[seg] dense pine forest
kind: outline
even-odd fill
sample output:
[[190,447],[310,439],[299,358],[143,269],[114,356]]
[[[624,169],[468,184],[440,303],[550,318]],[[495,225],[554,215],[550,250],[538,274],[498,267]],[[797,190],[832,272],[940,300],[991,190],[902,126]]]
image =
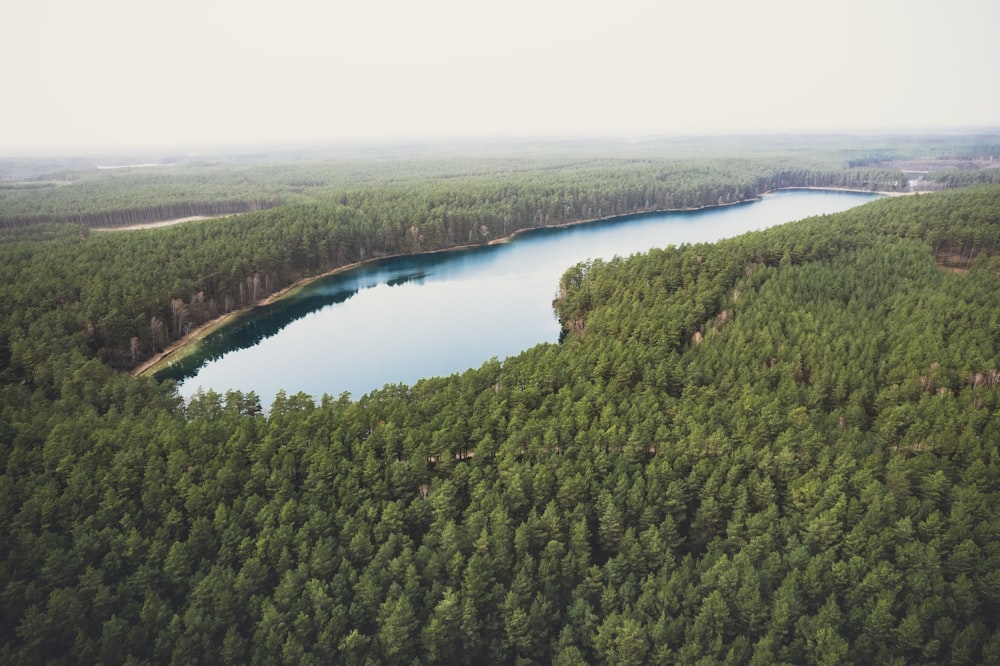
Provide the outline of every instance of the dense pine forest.
[[[454,376],[383,388],[360,398],[283,393],[269,406],[252,394],[203,392],[185,404],[171,385],[123,372],[203,321],[253,303],[302,278],[367,258],[487,242],[521,229],[645,210],[733,203],[779,186],[907,187],[894,155],[877,151],[853,166],[798,158],[621,159],[528,166],[523,160],[347,167],[336,184],[327,168],[307,167],[325,180],[307,195],[252,185],[243,201],[267,202],[257,212],[145,231],[98,232],[94,215],[181,205],[169,192],[152,204],[83,204],[76,220],[69,185],[9,188],[0,248],[0,663],[382,663],[613,664],[1000,663],[1000,184],[882,199],[847,212],[805,220],[715,243],[662,248],[639,256],[567,267],[555,304],[564,339]],[[34,218],[18,211],[33,193],[45,201]]]

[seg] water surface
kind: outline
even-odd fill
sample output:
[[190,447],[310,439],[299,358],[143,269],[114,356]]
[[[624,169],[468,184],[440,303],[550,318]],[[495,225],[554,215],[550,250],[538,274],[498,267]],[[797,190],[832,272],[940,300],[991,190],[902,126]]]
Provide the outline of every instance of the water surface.
[[877,198],[872,194],[793,189],[769,195],[755,202],[711,209],[640,215],[558,229],[533,230],[517,237],[513,242],[467,250],[382,260],[313,282],[296,295],[254,312],[206,338],[194,353],[159,375],[181,379],[180,393],[188,397],[201,388],[224,392],[230,389],[255,392],[268,405],[280,388],[291,394],[302,391],[316,396],[349,392],[356,397],[387,384],[412,384],[422,377],[447,375],[478,366],[493,357],[502,359],[542,342],[556,342],[560,328],[551,306],[561,275],[569,266],[588,259],[626,256],[655,247],[712,241],[814,215],[841,211]]

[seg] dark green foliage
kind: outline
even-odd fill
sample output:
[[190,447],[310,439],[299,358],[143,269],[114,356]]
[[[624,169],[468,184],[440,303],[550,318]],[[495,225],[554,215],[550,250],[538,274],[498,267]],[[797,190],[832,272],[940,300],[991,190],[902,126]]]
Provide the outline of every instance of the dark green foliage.
[[[988,663],[1000,657],[1000,419],[1000,301],[995,241],[1000,225],[1000,187],[892,199],[714,244],[668,248],[625,259],[576,266],[567,272],[557,310],[568,331],[564,340],[451,377],[386,388],[359,399],[280,394],[266,414],[255,395],[207,393],[181,405],[168,386],[122,376],[96,360],[88,333],[71,324],[80,286],[67,262],[47,263],[49,273],[68,276],[32,293],[5,290],[0,416],[0,659],[5,663],[721,663]],[[3,252],[45,255],[37,243],[84,245],[79,229],[38,227]]]

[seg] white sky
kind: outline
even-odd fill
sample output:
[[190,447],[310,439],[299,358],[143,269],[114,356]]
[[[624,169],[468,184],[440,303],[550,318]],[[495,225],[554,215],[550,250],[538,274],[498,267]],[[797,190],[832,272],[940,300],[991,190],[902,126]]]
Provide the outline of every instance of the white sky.
[[891,129],[1000,125],[1000,3],[996,0],[758,0],[506,0],[500,3],[471,0],[177,0],[156,3],[133,0],[7,0],[0,12],[0,154],[28,147],[166,146],[224,142],[478,134],[604,134]]

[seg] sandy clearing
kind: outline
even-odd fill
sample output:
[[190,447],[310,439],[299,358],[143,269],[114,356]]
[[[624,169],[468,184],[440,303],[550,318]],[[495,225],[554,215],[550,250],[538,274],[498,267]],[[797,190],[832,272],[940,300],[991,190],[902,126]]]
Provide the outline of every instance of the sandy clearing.
[[114,227],[95,227],[91,229],[94,231],[124,231],[148,229],[170,226],[186,222],[227,217],[229,215],[205,216],[204,214],[176,219]]

